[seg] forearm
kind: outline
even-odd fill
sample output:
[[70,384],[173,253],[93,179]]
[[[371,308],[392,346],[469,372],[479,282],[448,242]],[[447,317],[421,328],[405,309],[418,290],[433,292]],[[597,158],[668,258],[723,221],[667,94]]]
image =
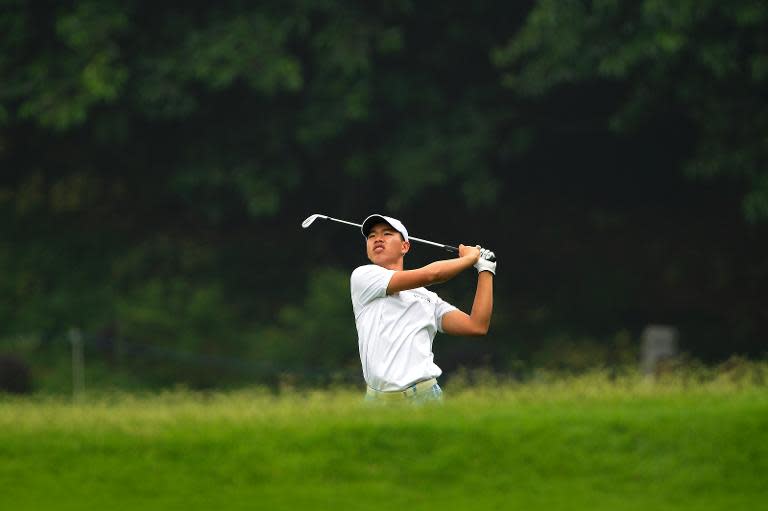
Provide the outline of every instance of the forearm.
[[478,329],[481,333],[486,333],[489,329],[493,306],[493,274],[487,271],[483,271],[478,274],[478,282],[475,296],[470,316],[471,321]]
[[438,261],[428,264],[425,268],[429,270],[434,276],[434,282],[437,283],[449,280],[465,270],[472,267],[476,261],[476,257],[467,256],[451,259]]

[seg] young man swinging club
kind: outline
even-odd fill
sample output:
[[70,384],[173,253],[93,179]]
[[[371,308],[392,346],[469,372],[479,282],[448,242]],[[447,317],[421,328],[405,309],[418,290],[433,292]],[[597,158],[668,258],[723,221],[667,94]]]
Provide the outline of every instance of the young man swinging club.
[[[368,386],[366,400],[388,400],[422,402],[442,399],[442,391],[436,380],[442,371],[433,361],[432,343],[437,331],[453,335],[478,336],[487,334],[491,318],[493,301],[492,295],[496,264],[493,252],[477,247],[460,245],[458,258],[436,261],[418,269],[404,270],[403,261],[410,248],[407,229],[399,220],[386,216],[374,214],[364,220],[361,231],[366,239],[367,258],[373,263],[356,268],[351,275],[351,297],[358,335],[359,349],[364,378]],[[478,270],[477,287],[471,314],[464,313],[424,287],[447,281],[472,266]]]

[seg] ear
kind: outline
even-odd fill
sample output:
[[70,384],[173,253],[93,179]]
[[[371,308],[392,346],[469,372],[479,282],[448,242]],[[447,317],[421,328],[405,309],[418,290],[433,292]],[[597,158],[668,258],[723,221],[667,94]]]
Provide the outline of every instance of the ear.
[[404,255],[409,252],[410,248],[410,242],[406,241],[403,241],[402,244],[401,254]]

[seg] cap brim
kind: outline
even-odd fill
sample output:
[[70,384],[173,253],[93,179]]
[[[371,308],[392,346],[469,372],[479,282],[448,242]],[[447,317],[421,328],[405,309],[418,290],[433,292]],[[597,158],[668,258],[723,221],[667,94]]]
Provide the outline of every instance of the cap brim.
[[391,225],[387,219],[380,215],[371,215],[364,221],[361,227],[361,231],[364,237],[367,237],[370,231],[373,226],[379,223],[384,223],[391,226]]
[[377,224],[386,224],[392,227],[392,224],[389,223],[386,218],[380,215],[372,215],[365,219],[362,226],[363,234],[366,235],[368,234],[373,226]]
[[397,219],[383,215],[377,214],[373,214],[366,218],[361,225],[361,232],[366,239],[374,225],[381,223],[387,224],[388,225],[395,230],[400,233],[404,241],[408,241],[408,235],[407,230],[403,224]]

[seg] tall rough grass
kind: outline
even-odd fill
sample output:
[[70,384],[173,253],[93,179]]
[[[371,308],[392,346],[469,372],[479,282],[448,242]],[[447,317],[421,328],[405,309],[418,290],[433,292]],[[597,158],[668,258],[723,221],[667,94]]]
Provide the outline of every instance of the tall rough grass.
[[[145,427],[161,428],[171,423],[189,421],[253,421],[298,420],[315,414],[341,416],[354,420],[361,413],[373,409],[380,414],[386,414],[383,407],[366,406],[362,401],[363,387],[340,386],[314,390],[285,386],[277,390],[264,387],[252,387],[222,392],[202,392],[179,388],[154,393],[92,392],[75,401],[68,397],[44,395],[25,397],[0,395],[0,427],[17,428],[78,428],[88,424],[128,430],[141,424]],[[631,370],[593,370],[579,375],[539,371],[523,382],[486,371],[458,372],[444,386],[446,399],[440,408],[482,409],[492,404],[510,406],[518,404],[563,402],[585,400],[589,401],[653,399],[664,397],[702,398],[736,396],[762,398],[768,389],[768,363],[738,359],[718,367],[685,367],[650,376]],[[394,412],[399,419],[406,420],[408,416],[419,416],[418,408],[409,407],[413,410],[404,416],[398,411]],[[430,415],[433,407],[426,407]]]
[[677,369],[651,378],[629,371],[597,371],[576,375],[537,373],[524,383],[485,372],[459,374],[445,384],[446,402],[428,406],[367,406],[362,399],[362,388],[337,387],[320,390],[250,388],[226,392],[193,392],[181,389],[147,394],[92,393],[76,401],[58,396],[0,397],[0,509],[164,509],[410,509],[444,509],[695,510],[768,509],[768,394],[765,380],[766,364],[738,361],[720,368]]

